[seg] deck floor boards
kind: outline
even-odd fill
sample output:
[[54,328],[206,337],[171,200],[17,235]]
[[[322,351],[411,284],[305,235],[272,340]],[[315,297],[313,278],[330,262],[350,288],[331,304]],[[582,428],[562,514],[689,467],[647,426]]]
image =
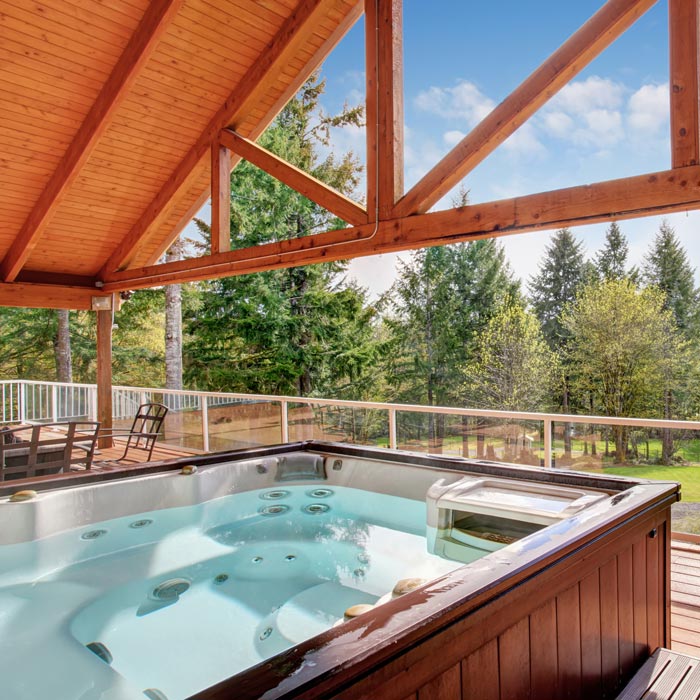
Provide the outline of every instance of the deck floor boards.
[[671,649],[677,652],[700,657],[700,543],[673,538],[671,546]]

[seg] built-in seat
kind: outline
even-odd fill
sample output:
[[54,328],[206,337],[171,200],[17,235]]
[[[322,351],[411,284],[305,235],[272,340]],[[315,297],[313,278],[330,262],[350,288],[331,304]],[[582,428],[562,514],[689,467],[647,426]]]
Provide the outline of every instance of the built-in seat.
[[617,700],[642,700],[642,698],[652,700],[698,700],[700,696],[700,659],[668,650],[663,648],[658,648],[635,675],[630,682],[618,696]]

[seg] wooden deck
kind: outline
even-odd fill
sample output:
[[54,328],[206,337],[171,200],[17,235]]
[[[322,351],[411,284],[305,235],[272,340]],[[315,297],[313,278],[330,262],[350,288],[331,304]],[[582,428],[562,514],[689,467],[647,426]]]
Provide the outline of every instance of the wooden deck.
[[700,536],[680,536],[672,541],[671,564],[671,619],[672,629],[671,636],[672,642],[671,647],[674,651],[700,657]]
[[[194,453],[190,450],[185,450],[172,446],[161,443],[156,443],[152,454],[151,461],[159,461],[188,456]],[[123,442],[119,442],[115,441],[115,446],[111,448],[96,451],[93,464],[93,469],[98,470],[105,468],[99,463],[117,459],[123,454],[124,448]],[[141,454],[138,450],[134,450],[130,453],[129,458],[137,459]],[[128,466],[128,464],[124,464],[121,466]]]
[[664,649],[658,649],[645,663],[622,693],[618,696],[617,700],[697,700],[700,696],[700,660],[695,658]]

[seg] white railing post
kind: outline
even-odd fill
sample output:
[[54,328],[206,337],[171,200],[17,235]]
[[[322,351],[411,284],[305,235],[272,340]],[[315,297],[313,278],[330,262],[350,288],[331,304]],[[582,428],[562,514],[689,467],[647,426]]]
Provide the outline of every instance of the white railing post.
[[544,467],[549,468],[553,467],[552,458],[552,420],[546,417],[543,421],[544,443]]
[[397,433],[396,414],[396,410],[391,407],[388,411],[389,429],[389,449],[397,449]]
[[201,410],[202,430],[203,449],[206,453],[210,451],[208,425],[208,400],[206,396],[201,396],[200,399]]
[[95,386],[91,386],[88,390],[89,400],[89,420],[93,421],[97,421],[97,390]]
[[288,405],[287,401],[283,400],[280,402],[281,410],[281,433],[282,443],[289,443],[289,435],[288,412]]
[[58,387],[54,384],[51,388],[52,414],[52,422],[59,422],[58,399]]
[[26,383],[23,381],[19,383],[18,403],[19,413],[20,422],[25,423],[27,418],[26,395]]

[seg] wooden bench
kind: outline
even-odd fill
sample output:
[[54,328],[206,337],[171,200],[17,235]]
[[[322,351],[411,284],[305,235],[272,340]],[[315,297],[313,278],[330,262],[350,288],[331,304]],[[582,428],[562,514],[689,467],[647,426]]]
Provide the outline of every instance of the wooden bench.
[[23,426],[2,430],[0,434],[0,481],[68,472],[73,468],[91,469],[99,426],[99,422],[87,421],[71,421],[68,422]]
[[645,663],[618,697],[617,700],[683,700],[700,700],[700,659],[659,648],[654,653]]

